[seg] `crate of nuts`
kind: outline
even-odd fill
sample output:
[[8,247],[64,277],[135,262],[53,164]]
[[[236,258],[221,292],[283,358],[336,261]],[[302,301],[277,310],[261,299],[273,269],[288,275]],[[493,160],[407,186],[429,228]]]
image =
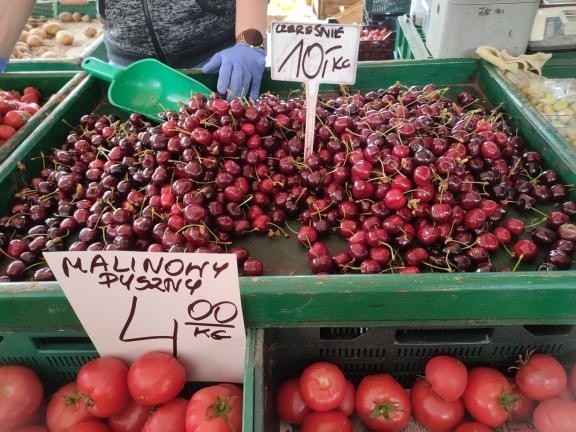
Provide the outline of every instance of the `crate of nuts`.
[[38,2],[21,33],[10,56],[9,71],[50,70],[79,70],[82,60],[88,56],[103,58],[105,54],[102,32],[102,23],[98,18],[95,4],[90,4],[73,8]]

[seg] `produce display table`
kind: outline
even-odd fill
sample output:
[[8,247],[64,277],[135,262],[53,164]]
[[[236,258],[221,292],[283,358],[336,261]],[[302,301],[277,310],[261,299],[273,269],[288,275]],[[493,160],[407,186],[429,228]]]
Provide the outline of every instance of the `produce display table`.
[[[555,341],[562,345],[561,352],[571,353],[572,328],[576,321],[576,270],[545,272],[527,270],[503,273],[464,273],[349,275],[312,276],[307,266],[304,249],[293,239],[250,239],[243,242],[256,255],[262,255],[267,275],[259,277],[240,277],[240,286],[245,323],[248,330],[248,346],[244,388],[245,430],[269,430],[257,428],[264,414],[270,412],[270,393],[262,393],[267,377],[262,374],[271,353],[265,350],[278,341],[280,350],[307,344],[307,359],[318,359],[318,346],[326,347],[323,358],[333,358],[331,349],[343,349],[359,340],[357,349],[363,349],[362,340],[370,339],[362,329],[385,333],[394,327],[408,329],[459,328],[479,329],[474,343],[489,343],[484,335],[507,334],[505,329],[544,326],[543,334],[528,332],[527,345],[514,343],[513,356],[535,341],[529,337],[543,336],[536,342],[545,349],[553,350]],[[57,282],[15,282],[0,284],[0,364],[23,363],[42,369],[52,368],[57,375],[51,377],[54,384],[70,380],[79,366],[96,354]],[[491,107],[499,106],[511,117],[510,123],[525,139],[528,147],[541,153],[545,165],[552,167],[566,183],[576,184],[576,149],[569,147],[535,116],[526,112],[521,99],[493,67],[474,59],[450,59],[373,63],[360,65],[352,91],[384,88],[398,81],[408,85],[424,85],[428,83],[450,87],[450,92],[469,91]],[[88,113],[125,115],[112,108],[106,100],[107,83],[83,75],[81,82],[70,91],[34,131],[0,165],[0,188],[4,197],[0,205],[2,213],[10,208],[10,199],[20,186],[20,162],[31,172],[41,167],[40,152],[47,152],[64,140],[72,125],[76,125],[82,115]],[[262,89],[285,95],[300,88],[298,83],[274,82],[266,74]],[[185,71],[210,87],[215,87],[216,76],[203,76],[198,70]],[[337,86],[322,86],[320,92],[336,92]],[[333,344],[314,341],[320,335],[321,340],[345,341]],[[429,343],[442,350],[442,342]],[[500,340],[503,345],[514,341],[505,338]]]

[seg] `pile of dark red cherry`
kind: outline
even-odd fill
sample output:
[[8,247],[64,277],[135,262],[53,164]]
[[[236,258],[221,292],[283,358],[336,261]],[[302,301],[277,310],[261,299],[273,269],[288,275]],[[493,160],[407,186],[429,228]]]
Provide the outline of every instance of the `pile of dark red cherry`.
[[[6,257],[0,281],[54,278],[42,258],[42,251],[125,250],[183,252],[234,252],[243,275],[262,275],[264,265],[234,240],[253,232],[269,236],[288,236],[293,226],[298,241],[306,248],[312,273],[400,273],[516,270],[519,262],[529,263],[532,270],[569,269],[576,246],[576,226],[571,223],[576,207],[554,171],[543,169],[541,155],[526,148],[497,111],[487,112],[466,92],[458,94],[454,101],[445,96],[447,90],[428,85],[422,88],[394,85],[385,90],[321,99],[316,112],[315,153],[303,161],[305,108],[301,98],[283,100],[266,94],[253,103],[195,96],[177,112],[162,113],[167,122],[156,126],[135,113],[125,122],[112,117],[82,116],[79,128],[69,134],[64,144],[45,159],[45,167],[18,193],[11,215],[1,219],[0,246]],[[343,237],[344,250],[330,251],[323,241],[330,234]],[[504,268],[495,265],[491,259],[496,251],[512,257]],[[521,220],[513,214],[525,214]]]

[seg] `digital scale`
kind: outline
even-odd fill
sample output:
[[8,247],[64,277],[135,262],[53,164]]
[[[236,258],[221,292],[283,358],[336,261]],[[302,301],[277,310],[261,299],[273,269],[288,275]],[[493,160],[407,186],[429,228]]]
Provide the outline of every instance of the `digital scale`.
[[544,0],[541,4],[536,14],[533,25],[528,48],[532,51],[576,49],[576,2],[572,2],[549,0]]
[[473,57],[479,46],[492,46],[498,50],[505,49],[509,54],[516,56],[525,53],[529,42],[532,25],[540,4],[539,0],[431,0],[430,15],[426,32],[426,45],[431,55],[436,58]]
[[498,49],[505,49],[514,56],[529,51],[569,50],[576,49],[576,0],[438,0],[412,0],[410,14],[415,25],[421,27],[425,35],[427,47],[434,58],[451,57],[472,57],[479,45],[491,45]]

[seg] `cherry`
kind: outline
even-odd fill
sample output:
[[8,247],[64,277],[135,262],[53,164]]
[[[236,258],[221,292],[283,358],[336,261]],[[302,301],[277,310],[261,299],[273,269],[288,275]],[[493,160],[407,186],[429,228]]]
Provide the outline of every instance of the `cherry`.
[[535,259],[537,255],[538,251],[538,247],[533,241],[526,239],[518,240],[514,246],[514,251],[515,255],[522,259],[527,261],[531,261]]
[[558,236],[562,239],[572,241],[576,241],[576,225],[575,225],[571,223],[565,223],[558,227],[557,232]]
[[392,188],[387,191],[384,200],[385,205],[392,210],[398,210],[406,205],[407,200],[402,190],[398,188]]
[[557,237],[556,233],[552,230],[548,228],[542,227],[537,227],[532,230],[530,234],[533,241],[538,245],[545,246],[550,245],[556,241]]
[[331,255],[320,255],[311,259],[310,268],[314,274],[325,273],[331,273],[333,266],[333,261]]
[[242,266],[242,271],[243,275],[248,276],[258,276],[262,275],[263,271],[263,266],[262,262],[255,258],[249,256],[244,262]]
[[310,247],[314,243],[318,240],[318,232],[314,227],[310,226],[303,225],[300,229],[297,236],[298,241],[304,246]]
[[553,249],[548,252],[546,256],[545,261],[553,265],[559,269],[569,269],[571,265],[571,258],[569,254],[561,250],[557,249]]
[[505,220],[504,220],[502,224],[503,227],[509,230],[512,235],[520,235],[524,232],[525,226],[524,222],[522,220],[515,218],[509,218]]
[[493,252],[498,250],[500,243],[498,239],[494,234],[490,233],[481,233],[477,238],[477,245],[483,249],[489,252]]
[[464,216],[464,224],[468,229],[475,230],[481,228],[486,221],[486,216],[483,210],[479,208],[473,208],[466,212]]
[[507,245],[511,243],[512,239],[512,233],[506,228],[502,226],[494,228],[494,229],[492,233],[498,240],[501,244]]
[[438,227],[434,226],[425,225],[418,229],[417,234],[418,239],[422,244],[426,245],[430,245],[438,241],[440,237],[440,231]]

